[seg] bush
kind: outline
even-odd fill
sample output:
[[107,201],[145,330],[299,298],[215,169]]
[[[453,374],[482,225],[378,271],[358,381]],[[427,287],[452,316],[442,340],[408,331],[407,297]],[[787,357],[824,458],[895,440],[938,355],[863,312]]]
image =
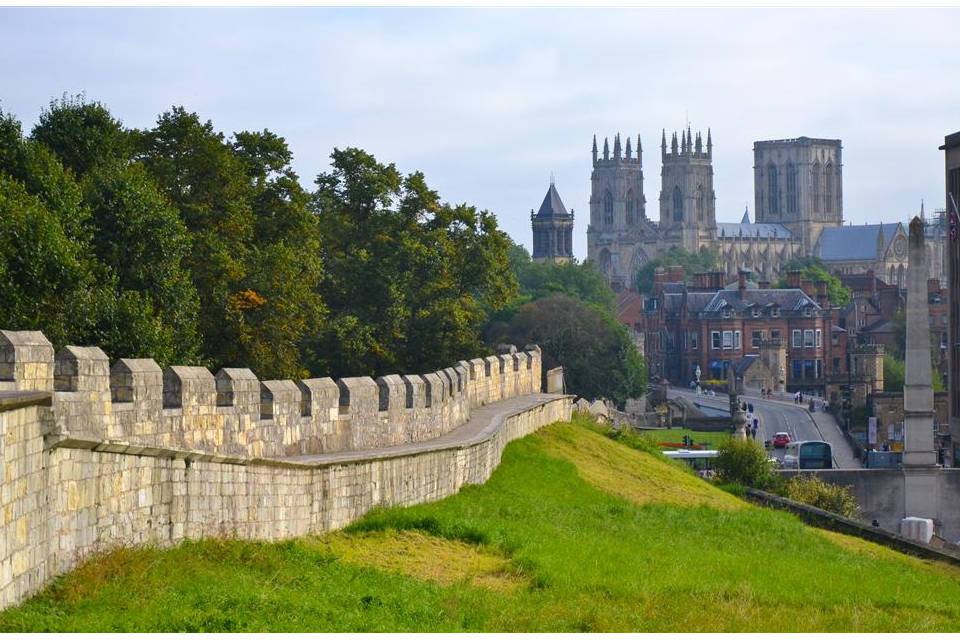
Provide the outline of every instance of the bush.
[[779,484],[780,480],[773,467],[764,448],[754,440],[731,438],[717,447],[718,454],[714,466],[720,483],[735,483],[762,490],[774,490]]
[[793,477],[785,484],[783,494],[787,498],[800,502],[849,518],[858,519],[861,514],[860,507],[849,487],[828,484],[815,475],[809,474]]

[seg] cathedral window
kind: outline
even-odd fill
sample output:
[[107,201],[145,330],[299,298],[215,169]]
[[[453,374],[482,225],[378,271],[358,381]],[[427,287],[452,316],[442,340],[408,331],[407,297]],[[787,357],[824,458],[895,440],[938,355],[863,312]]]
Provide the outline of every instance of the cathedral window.
[[819,162],[815,162],[813,166],[811,178],[811,203],[815,211],[819,211],[820,198],[821,194],[820,192],[821,168]]
[[607,226],[613,226],[613,196],[609,190],[605,192],[603,200],[603,206],[604,224]]
[[630,225],[634,224],[636,207],[633,189],[632,189],[627,192],[626,211],[626,224]]
[[704,221],[705,203],[704,194],[702,185],[697,187],[696,196],[696,209],[697,217],[698,221],[702,222]]
[[824,181],[823,211],[828,213],[832,212],[833,186],[833,168],[831,163],[829,163],[825,166]]
[[681,191],[679,187],[675,186],[673,190],[673,217],[675,221],[683,221],[683,199]]
[[786,171],[786,203],[787,213],[794,214],[798,212],[797,171],[795,166],[792,162],[787,164]]
[[779,196],[779,176],[777,167],[771,163],[768,167],[768,214],[773,215],[780,215]]

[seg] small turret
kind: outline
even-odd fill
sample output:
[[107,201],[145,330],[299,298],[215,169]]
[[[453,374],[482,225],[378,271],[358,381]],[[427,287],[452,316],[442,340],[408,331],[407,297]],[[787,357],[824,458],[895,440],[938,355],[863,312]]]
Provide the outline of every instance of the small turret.
[[608,140],[605,136],[603,151],[603,159],[605,160],[609,160],[609,147]]
[[637,148],[637,159],[638,163],[642,165],[642,146],[640,136],[638,133]]
[[681,129],[680,151],[682,155],[686,155],[688,148],[686,133]]
[[671,151],[675,156],[678,152],[678,140],[675,131],[672,136],[671,145]]
[[698,155],[702,154],[702,139],[699,130],[696,137],[695,150],[696,154]]
[[712,144],[711,131],[709,127],[708,129],[707,144],[707,155],[708,157],[712,157]]
[[666,151],[667,147],[665,133],[665,129],[663,129],[662,132],[662,139],[661,146],[662,158],[666,156]]
[[620,138],[619,133],[615,135],[614,148],[614,159],[618,161],[621,157],[621,149]]
[[598,158],[598,149],[596,137],[595,133],[593,137],[592,152],[592,157],[593,165],[596,166]]
[[688,154],[692,153],[693,141],[691,131],[688,123],[686,135],[687,137],[687,152]]
[[625,152],[625,158],[628,160],[632,159],[632,153],[631,140],[629,136],[627,138]]

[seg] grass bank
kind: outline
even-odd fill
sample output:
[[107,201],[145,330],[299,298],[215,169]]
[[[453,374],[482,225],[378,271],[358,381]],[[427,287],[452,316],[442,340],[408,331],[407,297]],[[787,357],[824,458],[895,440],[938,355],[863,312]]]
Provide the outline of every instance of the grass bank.
[[[729,434],[721,432],[698,431],[685,428],[671,428],[667,429],[645,430],[639,433],[643,436],[651,439],[658,443],[664,443],[680,445],[684,436],[692,438],[697,445],[702,445],[706,448],[714,449],[720,444],[729,438]],[[664,449],[673,449],[680,447],[665,446]]]
[[848,631],[955,631],[960,629],[960,570],[911,558],[870,543],[806,527],[793,516],[748,505],[659,457],[610,440],[585,422],[553,425],[508,447],[499,468],[485,485],[468,487],[455,496],[433,504],[377,511],[343,532],[273,544],[232,541],[191,542],[169,550],[123,550],[97,559],[66,576],[23,606],[0,613],[0,631]]

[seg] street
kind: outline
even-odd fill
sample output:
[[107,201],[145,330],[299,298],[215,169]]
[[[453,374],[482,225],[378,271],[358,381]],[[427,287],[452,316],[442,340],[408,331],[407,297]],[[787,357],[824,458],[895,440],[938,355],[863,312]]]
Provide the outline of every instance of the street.
[[[831,416],[825,413],[810,413],[803,407],[788,401],[762,399],[757,395],[748,394],[741,396],[742,401],[754,405],[754,415],[760,419],[757,439],[760,443],[772,439],[774,434],[781,431],[787,432],[793,440],[822,440],[832,444],[835,468],[860,468],[862,467]],[[668,396],[673,397],[682,395],[705,406],[727,410],[729,406],[728,398],[725,394],[712,397],[697,394],[690,390],[671,387]],[[772,449],[773,455],[782,460],[784,453],[784,449]]]

